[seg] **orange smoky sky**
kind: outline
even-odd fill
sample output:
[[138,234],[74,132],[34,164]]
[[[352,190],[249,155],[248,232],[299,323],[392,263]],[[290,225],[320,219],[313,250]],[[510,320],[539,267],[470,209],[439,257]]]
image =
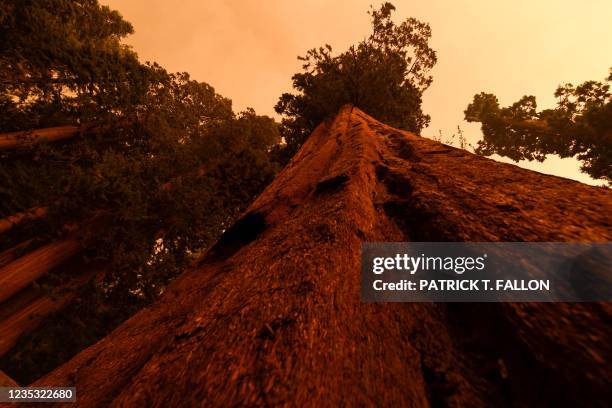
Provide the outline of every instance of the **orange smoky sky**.
[[[460,125],[471,144],[481,137],[479,125],[463,122],[463,111],[475,93],[484,91],[496,94],[504,107],[526,94],[536,95],[540,109],[555,105],[553,93],[558,84],[569,82],[576,84],[586,80],[603,80],[612,64],[612,0],[514,0],[442,0],[416,1],[394,0],[396,22],[411,16],[430,23],[433,33],[431,44],[438,54],[438,65],[433,69],[434,83],[424,96],[424,110],[433,117],[430,126],[422,132],[425,137],[441,134],[448,139]],[[379,3],[371,0],[311,0],[307,1],[253,0],[107,0],[102,2],[117,10],[134,25],[135,31],[127,40],[143,61],[156,61],[170,71],[187,71],[195,79],[209,83],[221,94],[232,99],[236,111],[252,106],[258,113],[276,116],[273,108],[280,94],[291,90],[291,76],[302,66],[296,58],[310,48],[328,43],[337,51],[342,51],[349,45],[366,37],[370,31],[368,11],[370,3],[377,7]],[[579,171],[577,160],[551,157],[545,163],[521,162],[521,166],[594,184],[593,180]]]

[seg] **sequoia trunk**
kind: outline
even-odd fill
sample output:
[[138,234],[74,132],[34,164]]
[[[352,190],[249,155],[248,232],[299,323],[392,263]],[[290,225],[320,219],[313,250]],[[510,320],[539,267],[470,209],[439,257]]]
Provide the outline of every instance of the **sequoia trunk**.
[[612,354],[609,304],[488,304],[364,303],[360,302],[360,243],[366,241],[608,241],[612,239],[610,191],[496,162],[384,125],[351,106],[343,108],[336,118],[320,125],[285,169],[194,268],[175,281],[156,304],[138,313],[106,337],[33,385],[77,386],[79,406],[187,406],[302,405],[317,406],[374,405],[397,406],[486,406],[503,400],[520,405],[605,403],[610,388],[609,359]]

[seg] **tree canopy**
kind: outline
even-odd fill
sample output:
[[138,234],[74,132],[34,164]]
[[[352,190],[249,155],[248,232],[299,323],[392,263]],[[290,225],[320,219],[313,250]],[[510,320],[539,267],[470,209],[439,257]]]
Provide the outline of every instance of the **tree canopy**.
[[49,0],[39,1],[7,0],[0,4],[0,126],[3,130],[18,130],[79,122],[90,122],[96,119],[108,120],[110,116],[125,112],[128,107],[141,101],[149,83],[149,68],[138,61],[137,55],[127,46],[121,43],[121,39],[133,31],[131,24],[124,20],[118,12],[98,4],[97,0]]
[[341,106],[349,103],[359,107],[380,120],[392,126],[417,133],[429,123],[430,117],[421,110],[422,94],[433,82],[429,72],[437,60],[435,51],[428,44],[431,34],[430,26],[411,17],[397,25],[392,19],[393,4],[386,2],[378,9],[371,9],[372,32],[368,37],[335,56],[330,45],[309,50],[301,59],[304,63],[301,71],[293,76],[293,86],[297,93],[286,93],[281,96],[275,108],[276,112],[282,115],[283,134],[289,155],[294,153],[318,124],[337,113]]
[[[228,228],[272,179],[278,168],[270,152],[280,142],[279,125],[271,118],[258,115],[251,109],[235,114],[231,100],[220,95],[209,84],[193,80],[187,73],[170,73],[157,64],[145,64],[120,40],[133,30],[120,14],[92,0],[54,0],[34,1],[10,0],[0,3],[0,132],[26,130],[55,125],[101,123],[101,131],[53,143],[41,141],[13,151],[0,151],[0,219],[36,207],[46,207],[46,216],[0,235],[0,252],[26,242],[25,253],[80,231],[86,270],[89,264],[104,265],[104,277],[91,281],[68,307],[20,342],[0,363],[0,367],[27,384],[105,334],[140,307],[156,298],[168,283]],[[52,294],[58,284],[74,277],[62,267],[35,283]],[[91,224],[103,215],[103,223]]]
[[478,142],[477,153],[484,155],[498,154],[516,160],[533,160],[544,161],[547,155],[551,154],[563,157],[575,157],[582,162],[582,171],[594,178],[612,182],[612,95],[610,91],[610,82],[612,82],[612,67],[609,76],[603,81],[587,81],[579,85],[566,84],[558,87],[554,96],[558,98],[557,107],[538,111],[535,96],[525,96],[510,106],[501,108],[495,95],[483,92],[476,95],[465,111],[465,119],[470,122],[481,122],[484,139]]

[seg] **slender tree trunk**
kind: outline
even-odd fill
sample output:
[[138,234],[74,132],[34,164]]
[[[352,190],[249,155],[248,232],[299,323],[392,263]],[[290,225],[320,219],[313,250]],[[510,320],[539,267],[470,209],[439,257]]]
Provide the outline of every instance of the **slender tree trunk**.
[[87,126],[60,126],[58,127],[45,128],[28,131],[20,131],[0,134],[0,150],[12,149],[29,146],[37,142],[44,141],[53,142],[67,139],[75,137],[87,130]]
[[69,268],[73,273],[74,277],[60,287],[55,288],[54,295],[47,294],[34,287],[28,287],[0,305],[0,357],[10,350],[15,344],[21,335],[35,329],[50,314],[62,309],[74,296],[77,289],[98,274],[104,273],[104,269],[85,264],[82,260],[74,263]]
[[15,260],[19,258],[24,250],[31,244],[33,240],[31,239],[20,243],[0,253],[0,268]]
[[[79,126],[72,125],[44,128],[22,131],[4,133],[0,133],[0,151],[28,147],[35,143],[44,141],[53,142],[64,140],[87,134],[96,134],[108,131],[114,127],[107,125],[95,126],[91,124],[77,125]],[[115,126],[126,126],[134,122],[134,120],[124,119],[118,122]]]
[[74,238],[69,238],[48,244],[25,255],[9,263],[0,269],[0,304],[37,279],[64,262],[79,253],[82,249],[80,242]]
[[14,227],[22,223],[37,220],[42,218],[46,215],[48,210],[47,207],[36,207],[31,209],[21,212],[0,220],[0,234],[4,233],[10,230]]
[[319,126],[291,162],[195,267],[178,278],[155,304],[135,315],[107,336],[34,384],[78,387],[78,406],[254,406],[277,405],[316,406],[490,406],[504,400],[521,405],[607,404],[610,386],[608,357],[612,354],[609,304],[496,304],[360,303],[360,244],[364,241],[611,241],[612,233],[608,218],[612,205],[610,191],[500,163],[383,125],[355,108],[344,107],[334,120]]
[[[11,314],[5,318],[0,320],[0,356],[2,356],[14,346],[17,340],[23,333],[31,330],[36,327],[45,316],[58,309],[58,305],[65,305],[61,298],[56,301],[48,296],[41,295],[28,299],[34,295],[35,290],[25,290],[23,294],[20,294],[11,298],[11,303],[13,300],[23,303],[18,306],[17,310],[10,310]],[[9,306],[5,303],[0,306],[0,314],[6,306],[13,309],[13,305]]]

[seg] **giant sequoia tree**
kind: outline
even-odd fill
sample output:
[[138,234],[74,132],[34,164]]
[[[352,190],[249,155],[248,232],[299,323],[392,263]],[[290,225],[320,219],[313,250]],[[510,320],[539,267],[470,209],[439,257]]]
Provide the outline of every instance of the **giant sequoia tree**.
[[582,170],[594,178],[612,182],[612,95],[610,88],[612,69],[609,77],[603,81],[587,81],[577,86],[568,83],[557,88],[555,95],[559,100],[555,108],[538,111],[535,96],[524,96],[517,102],[507,107],[501,108],[495,95],[482,92],[474,96],[473,102],[465,109],[465,119],[470,122],[478,122],[482,123],[483,140],[478,143],[477,153],[485,155],[497,154],[508,157],[516,161],[525,159],[543,161],[549,153],[563,157],[575,157],[582,162]]
[[410,17],[398,25],[390,19],[395,8],[391,3],[384,3],[379,9],[370,11],[372,19],[372,32],[367,38],[338,55],[334,55],[330,45],[309,50],[305,57],[298,57],[304,62],[302,71],[293,75],[293,86],[297,92],[293,94],[286,93],[281,96],[275,108],[276,112],[283,115],[283,134],[288,146],[287,152],[290,157],[320,122],[336,114],[340,107],[348,103],[358,106],[383,121],[398,128],[419,133],[429,122],[430,117],[421,110],[422,95],[432,82],[432,78],[428,73],[437,61],[436,54],[427,43],[432,35],[429,25]]
[[333,119],[318,127],[294,158],[199,263],[171,284],[155,304],[139,312],[102,340],[36,382],[35,386],[76,386],[78,407],[126,406],[236,406],[333,406],[490,407],[505,401],[517,406],[606,406],[610,388],[608,356],[612,353],[609,303],[505,303],[497,304],[371,303],[360,301],[360,242],[409,241],[609,241],[612,237],[608,214],[612,203],[610,191],[496,162],[382,124],[355,108],[346,107]]

